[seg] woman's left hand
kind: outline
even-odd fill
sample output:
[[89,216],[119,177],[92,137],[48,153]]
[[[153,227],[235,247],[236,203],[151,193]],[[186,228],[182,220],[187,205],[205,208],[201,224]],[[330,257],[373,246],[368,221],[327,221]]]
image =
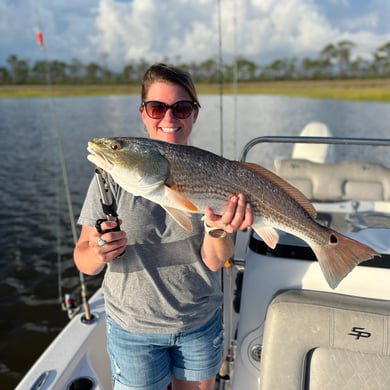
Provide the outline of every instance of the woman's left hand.
[[228,233],[233,233],[239,230],[244,230],[252,225],[253,221],[253,213],[250,204],[246,202],[244,194],[233,195],[228,201],[221,215],[215,214],[213,210],[209,207],[206,207],[204,220],[207,226],[220,228],[224,230]]

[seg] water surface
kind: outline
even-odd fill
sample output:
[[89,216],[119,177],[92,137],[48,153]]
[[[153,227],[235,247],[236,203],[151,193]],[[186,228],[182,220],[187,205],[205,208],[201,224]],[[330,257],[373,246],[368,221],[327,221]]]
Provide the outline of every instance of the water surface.
[[[78,297],[79,287],[79,276],[74,266],[72,257],[73,243],[59,158],[62,149],[67,168],[69,187],[74,214],[73,219],[77,218],[86,190],[93,172],[93,167],[86,159],[86,143],[90,138],[104,136],[146,136],[139,118],[137,96],[108,96],[100,97],[43,99],[0,99],[0,128],[1,144],[0,167],[0,262],[1,270],[0,293],[0,381],[2,389],[12,389],[37,358],[68,321],[66,313],[61,310],[59,293],[74,292]],[[221,127],[219,97],[214,95],[200,96],[202,108],[191,139],[192,144],[231,158],[237,158],[245,143],[255,136],[276,135],[297,135],[310,120],[326,122],[335,136],[374,137],[383,138],[389,135],[390,112],[388,104],[305,99],[276,96],[241,95],[237,97],[225,96],[223,100],[223,138],[220,133]],[[291,154],[291,147],[283,145],[261,147],[254,152],[256,160]],[[366,147],[351,152],[351,158],[369,158],[390,166],[389,156],[383,150],[375,151]],[[88,289],[91,293],[100,285],[101,277],[86,277]],[[340,150],[339,154],[346,154],[345,150]],[[219,144],[222,137],[224,145]]]

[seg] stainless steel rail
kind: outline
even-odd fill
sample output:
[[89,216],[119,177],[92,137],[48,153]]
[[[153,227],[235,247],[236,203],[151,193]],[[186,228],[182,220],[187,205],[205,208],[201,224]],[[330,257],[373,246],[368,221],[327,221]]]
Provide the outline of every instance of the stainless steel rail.
[[331,137],[319,137],[291,136],[260,136],[262,137],[257,137],[248,142],[244,147],[241,156],[240,161],[246,161],[247,155],[252,148],[256,145],[260,143],[296,143],[303,144],[301,143],[312,144],[332,144],[355,145],[382,146],[390,146],[390,139],[372,138],[353,138]]

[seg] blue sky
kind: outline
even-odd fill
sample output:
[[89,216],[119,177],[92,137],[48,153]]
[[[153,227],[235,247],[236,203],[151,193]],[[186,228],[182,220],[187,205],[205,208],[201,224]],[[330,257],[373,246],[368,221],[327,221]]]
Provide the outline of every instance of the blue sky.
[[[43,32],[47,57],[69,62],[75,57],[84,63],[95,62],[106,65],[114,69],[123,67],[126,63],[144,58],[149,62],[170,59],[172,63],[178,58],[183,62],[198,62],[218,56],[218,0],[13,0],[0,0],[0,65],[5,65],[9,54],[33,61],[44,58],[35,40],[35,31],[39,28]],[[260,64],[268,64],[275,59],[284,58],[317,57],[321,49],[330,43],[335,44],[343,40],[349,40],[357,44],[352,55],[372,59],[372,53],[380,46],[390,41],[390,0],[221,0],[222,42],[224,59],[228,61],[235,55],[243,56]]]

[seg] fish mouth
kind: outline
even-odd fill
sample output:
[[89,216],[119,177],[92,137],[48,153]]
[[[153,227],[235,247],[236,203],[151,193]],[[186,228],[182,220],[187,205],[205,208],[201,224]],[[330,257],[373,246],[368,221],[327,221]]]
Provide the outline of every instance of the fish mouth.
[[113,165],[107,158],[104,154],[96,150],[89,144],[88,145],[87,149],[90,154],[87,157],[87,159],[98,167],[106,171],[110,171],[113,167]]

